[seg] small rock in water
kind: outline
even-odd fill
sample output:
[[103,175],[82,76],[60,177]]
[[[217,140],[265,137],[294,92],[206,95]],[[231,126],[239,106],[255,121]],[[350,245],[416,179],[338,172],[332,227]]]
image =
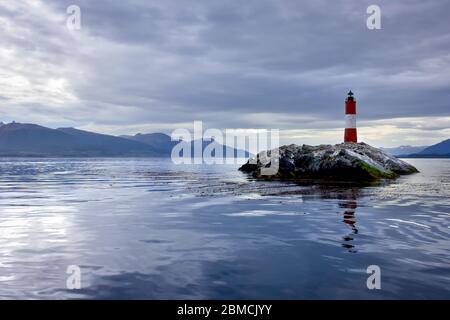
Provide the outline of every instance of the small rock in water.
[[343,143],[335,145],[325,145],[313,146],[305,145],[299,146],[294,144],[283,146],[279,148],[279,157],[274,157],[274,161],[278,161],[278,172],[272,175],[261,175],[261,168],[267,168],[272,166],[270,156],[273,150],[259,153],[256,157],[251,159],[245,164],[240,167],[239,170],[251,174],[257,178],[270,179],[309,180],[314,180],[318,179],[323,180],[363,182],[384,179],[394,179],[401,175],[414,173],[419,171],[415,167],[401,160],[387,154],[381,150],[364,143]]

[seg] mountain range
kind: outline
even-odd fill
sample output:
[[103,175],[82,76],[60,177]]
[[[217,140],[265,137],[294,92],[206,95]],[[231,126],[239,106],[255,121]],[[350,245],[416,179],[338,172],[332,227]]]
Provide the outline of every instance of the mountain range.
[[[34,124],[13,122],[8,124],[0,123],[0,156],[22,157],[144,157],[170,157],[172,149],[179,141],[172,141],[170,136],[162,133],[140,134],[132,136],[115,136],[97,133],[71,128],[62,128],[52,129]],[[223,147],[223,154],[237,156],[238,150],[217,143],[217,148]],[[217,142],[206,141],[202,141],[203,150],[207,145]],[[191,154],[193,154],[194,144],[195,143],[191,142]],[[247,152],[241,151],[246,157],[250,156]]]
[[409,154],[401,155],[397,156],[399,157],[416,158],[450,158],[450,139],[448,139],[428,147],[418,152]]
[[387,148],[381,147],[380,149],[387,153],[387,154],[395,156],[411,154],[415,154],[420,152],[427,148],[427,146],[417,146],[403,145],[403,146]]

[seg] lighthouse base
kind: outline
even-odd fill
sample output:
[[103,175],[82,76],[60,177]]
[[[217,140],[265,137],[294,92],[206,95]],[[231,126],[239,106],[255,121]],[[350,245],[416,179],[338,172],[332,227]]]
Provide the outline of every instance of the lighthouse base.
[[357,129],[355,128],[346,128],[344,134],[344,143],[357,143]]

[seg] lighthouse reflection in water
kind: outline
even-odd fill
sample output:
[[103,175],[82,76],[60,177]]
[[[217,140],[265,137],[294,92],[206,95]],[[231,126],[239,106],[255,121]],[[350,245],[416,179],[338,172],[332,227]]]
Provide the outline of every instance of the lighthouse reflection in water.
[[349,234],[343,237],[344,243],[341,245],[346,248],[351,252],[356,252],[355,246],[351,243],[354,239],[354,235],[358,234],[358,230],[356,224],[356,217],[355,215],[357,207],[357,203],[356,196],[352,193],[350,193],[349,197],[341,203],[339,203],[339,207],[344,209],[343,214],[343,222],[352,230]]

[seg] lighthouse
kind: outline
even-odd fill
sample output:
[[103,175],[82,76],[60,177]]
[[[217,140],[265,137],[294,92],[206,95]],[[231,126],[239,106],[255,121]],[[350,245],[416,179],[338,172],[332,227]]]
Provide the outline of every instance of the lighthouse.
[[344,136],[344,142],[347,143],[357,143],[357,139],[356,116],[356,102],[353,96],[353,92],[349,90],[347,98],[345,102],[345,108],[346,122]]

